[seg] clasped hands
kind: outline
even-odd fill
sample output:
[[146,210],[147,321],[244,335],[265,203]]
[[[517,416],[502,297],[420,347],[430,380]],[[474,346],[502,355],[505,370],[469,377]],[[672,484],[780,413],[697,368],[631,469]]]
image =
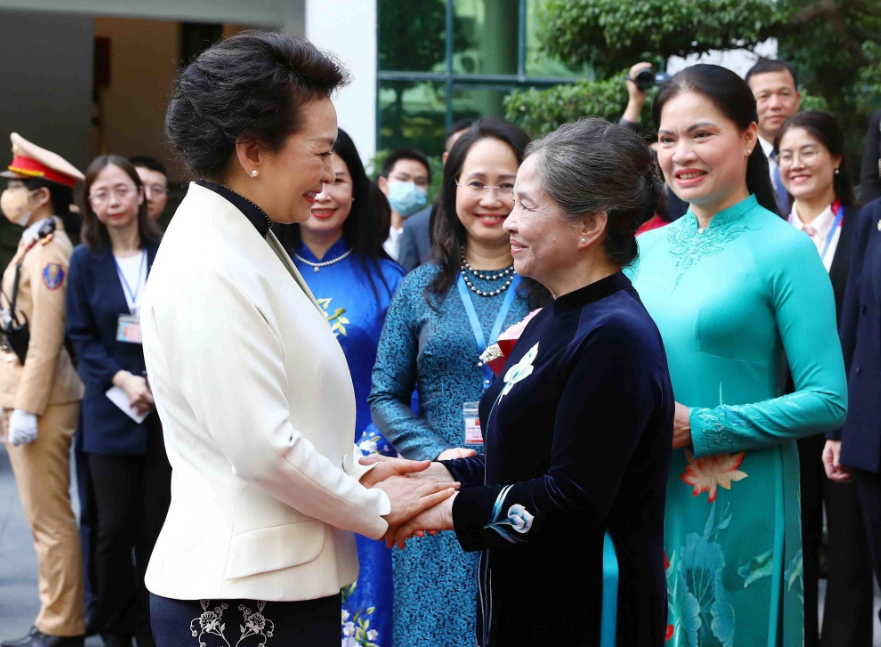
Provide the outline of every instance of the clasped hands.
[[400,548],[404,548],[406,540],[414,536],[422,537],[426,534],[435,535],[440,531],[453,529],[452,505],[460,485],[453,478],[448,470],[440,463],[428,461],[413,461],[401,458],[392,458],[379,455],[371,455],[360,459],[361,465],[374,465],[373,469],[365,474],[360,481],[365,487],[383,489],[391,500],[391,512],[384,517],[389,526],[385,539],[389,548],[396,544]]

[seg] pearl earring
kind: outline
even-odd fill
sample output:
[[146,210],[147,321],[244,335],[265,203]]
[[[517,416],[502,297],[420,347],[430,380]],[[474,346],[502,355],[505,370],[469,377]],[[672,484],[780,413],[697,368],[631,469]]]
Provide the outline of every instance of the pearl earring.
[[839,168],[835,168],[834,173],[835,175],[839,175]]
[[586,239],[584,238],[582,238],[581,241],[582,244],[585,244],[586,243]]
[[255,178],[259,175],[259,171],[255,169],[251,171],[250,176],[250,177]]

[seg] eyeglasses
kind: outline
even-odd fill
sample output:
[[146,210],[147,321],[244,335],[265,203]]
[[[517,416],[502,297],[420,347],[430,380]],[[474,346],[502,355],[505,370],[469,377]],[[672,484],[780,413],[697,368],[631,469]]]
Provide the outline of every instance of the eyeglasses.
[[507,200],[513,199],[514,188],[513,184],[504,184],[500,186],[487,185],[477,180],[470,180],[467,184],[463,185],[456,179],[455,184],[464,190],[468,194],[475,198],[481,198],[489,193],[490,189],[498,192],[498,196],[502,199]]
[[779,168],[789,168],[794,164],[796,157],[800,160],[803,165],[810,166],[816,163],[821,151],[816,147],[803,148],[800,152],[794,153],[790,151],[784,151],[780,153],[777,158]]
[[128,197],[136,193],[133,187],[123,185],[109,190],[103,189],[89,195],[89,200],[93,207],[98,207],[106,205],[113,195],[118,201],[123,201]]

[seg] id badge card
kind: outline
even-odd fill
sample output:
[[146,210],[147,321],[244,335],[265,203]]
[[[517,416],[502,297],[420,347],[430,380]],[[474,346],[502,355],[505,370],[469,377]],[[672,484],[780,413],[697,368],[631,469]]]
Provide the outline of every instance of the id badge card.
[[141,329],[139,321],[139,317],[131,315],[120,315],[118,319],[117,338],[115,339],[119,342],[138,344],[142,343]]
[[465,436],[465,446],[482,446],[484,443],[479,416],[479,402],[463,403],[463,413]]

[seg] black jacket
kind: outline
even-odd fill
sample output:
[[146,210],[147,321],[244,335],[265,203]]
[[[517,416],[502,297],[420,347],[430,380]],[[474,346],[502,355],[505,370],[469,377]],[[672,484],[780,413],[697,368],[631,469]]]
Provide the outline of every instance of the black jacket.
[[866,138],[860,176],[861,186],[860,199],[865,205],[881,196],[881,109],[874,114],[870,120]]
[[828,433],[827,437],[842,440],[841,463],[876,473],[881,471],[881,198],[864,207],[858,216],[847,286],[841,315],[840,334],[848,380],[848,414],[844,429]]

